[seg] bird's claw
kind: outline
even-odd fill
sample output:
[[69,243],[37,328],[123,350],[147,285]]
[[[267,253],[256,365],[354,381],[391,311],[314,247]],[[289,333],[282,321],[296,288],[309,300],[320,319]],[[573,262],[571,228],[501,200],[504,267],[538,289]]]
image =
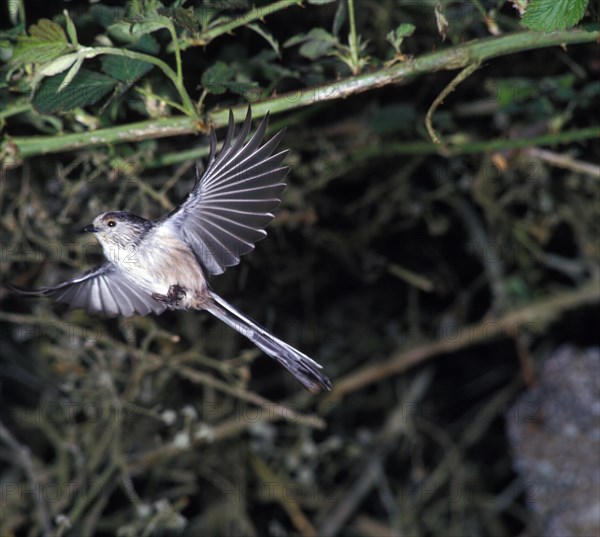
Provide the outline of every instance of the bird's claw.
[[153,293],[152,298],[160,302],[164,303],[168,305],[176,305],[184,298],[186,294],[186,290],[178,284],[170,285],[167,295],[163,295],[158,293]]

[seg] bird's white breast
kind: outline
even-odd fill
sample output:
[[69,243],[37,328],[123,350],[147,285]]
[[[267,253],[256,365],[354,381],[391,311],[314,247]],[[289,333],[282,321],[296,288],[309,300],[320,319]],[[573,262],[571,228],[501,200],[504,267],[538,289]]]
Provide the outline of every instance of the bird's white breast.
[[150,292],[166,295],[172,285],[176,284],[184,288],[189,298],[203,292],[206,288],[206,282],[200,266],[189,246],[178,237],[168,226],[160,225],[150,231],[136,247],[127,252],[122,252],[123,261],[120,265],[125,270],[141,285]]

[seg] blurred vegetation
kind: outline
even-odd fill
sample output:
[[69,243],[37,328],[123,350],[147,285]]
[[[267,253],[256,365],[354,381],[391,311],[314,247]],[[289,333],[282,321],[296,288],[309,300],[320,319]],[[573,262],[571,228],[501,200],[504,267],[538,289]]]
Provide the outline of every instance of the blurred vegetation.
[[503,416],[519,392],[535,383],[546,356],[563,343],[582,348],[595,343],[599,295],[599,100],[598,15],[594,3],[533,1],[408,2],[392,0],[158,1],[5,2],[0,35],[1,277],[29,288],[60,282],[100,260],[100,249],[93,239],[76,233],[102,211],[116,208],[154,219],[175,207],[193,186],[195,159],[206,157],[208,128],[224,126],[230,107],[240,122],[249,102],[257,119],[271,110],[271,132],[287,125],[284,146],[291,148],[289,185],[268,237],[240,264],[212,282],[219,292],[281,337],[322,362],[335,385],[331,393],[312,397],[243,338],[202,313],[172,312],[157,317],[104,320],[39,299],[29,301],[0,290],[0,535],[304,535],[507,536],[532,529],[536,482],[515,474]]

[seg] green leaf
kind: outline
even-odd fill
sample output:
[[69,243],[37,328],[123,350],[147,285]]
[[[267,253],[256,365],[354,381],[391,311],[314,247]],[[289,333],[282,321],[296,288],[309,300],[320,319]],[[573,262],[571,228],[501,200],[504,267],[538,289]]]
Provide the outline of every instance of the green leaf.
[[[294,69],[284,66],[281,62],[277,61],[277,56],[271,49],[262,49],[259,53],[245,61],[243,65],[249,69],[249,73],[258,72],[260,76],[265,77],[270,83],[277,83],[284,78],[301,78],[300,73]],[[241,69],[240,66],[238,73]]]
[[347,5],[346,1],[339,2],[333,19],[332,28],[332,34],[337,38],[342,27],[346,19],[347,13]]
[[395,29],[389,32],[386,37],[387,41],[393,46],[397,53],[400,53],[401,45],[405,37],[412,35],[415,29],[415,25],[408,23],[404,23],[400,25]]
[[228,88],[228,84],[233,78],[235,74],[234,70],[223,62],[218,61],[209,68],[205,70],[201,78],[202,85],[209,93],[216,94],[223,94]]
[[395,33],[396,37],[402,37],[402,38],[410,36],[413,34],[416,28],[414,24],[408,23],[403,23],[396,28]]
[[22,64],[33,63],[46,63],[60,56],[70,48],[65,32],[61,26],[47,19],[42,19],[36,24],[29,27],[29,35],[18,37],[14,51],[13,58],[13,62]]
[[108,28],[108,33],[115,38],[128,43],[136,41],[142,36],[162,29],[169,28],[170,22],[166,17],[160,17],[158,16],[153,19],[135,23],[123,21],[120,21],[113,24]]
[[120,7],[108,7],[100,4],[98,4],[91,6],[89,13],[90,17],[97,21],[105,30],[118,20],[123,18],[124,14],[124,9]]
[[73,65],[60,85],[58,89],[58,93],[59,92],[63,91],[72,81],[79,71],[81,67],[85,57],[79,57]]
[[255,82],[235,81],[231,81],[226,84],[228,90],[233,93],[244,96],[251,101],[254,99],[248,97],[252,91],[252,93],[256,98],[257,101],[261,94],[260,86]]
[[8,62],[12,58],[13,54],[13,48],[11,42],[7,40],[0,40],[0,62]]
[[126,47],[136,51],[141,52],[152,55],[157,55],[160,49],[160,46],[158,42],[152,35],[146,34],[139,39],[128,47]]
[[131,83],[142,77],[153,68],[153,64],[139,60],[119,56],[105,55],[101,57],[102,71],[121,82]]
[[200,25],[195,16],[194,11],[191,7],[186,9],[179,7],[175,8],[161,8],[157,10],[157,13],[169,18],[177,25],[183,28],[189,32],[196,35],[200,30]]
[[45,64],[37,71],[36,75],[40,78],[48,76],[53,76],[58,74],[68,69],[76,62],[80,55],[77,53],[72,53],[60,57],[53,60]]
[[53,42],[60,42],[67,43],[67,37],[62,27],[50,20],[46,19],[41,19],[37,24],[33,25],[29,28],[29,32],[30,36],[42,41]]
[[317,5],[324,4],[332,3],[336,0],[307,0],[307,3]]
[[301,33],[287,39],[284,43],[283,46],[284,48],[288,48],[304,42],[308,39],[307,34],[305,33]]
[[[332,48],[334,48],[338,43],[337,38],[322,28],[314,28],[300,40],[305,42],[303,44],[299,50],[300,54],[309,59],[314,60],[329,54]],[[287,41],[285,46],[290,46],[290,40]],[[300,36],[297,36],[291,39],[296,39]]]
[[321,28],[314,28],[307,34],[308,38],[316,40],[320,40],[329,42],[336,43],[337,39],[331,34],[325,30]]
[[570,28],[577,24],[584,16],[588,2],[587,0],[531,0],[528,5],[522,19],[522,23],[529,28],[536,31],[549,32]]
[[323,41],[330,42],[334,44],[338,42],[337,38],[325,30],[321,28],[315,28],[308,33],[301,33],[294,36],[285,41],[283,46],[286,48],[308,41],[313,40],[318,40]]
[[76,46],[79,44],[78,41],[76,29],[74,24],[67,10],[63,10],[65,18],[67,30],[71,43]]
[[316,40],[306,41],[300,48],[299,51],[301,55],[311,60],[315,60],[323,56],[328,55],[333,47],[333,44],[327,41]]
[[247,95],[249,91],[259,88],[258,84],[254,82],[235,80],[236,70],[222,62],[217,62],[204,72],[201,79],[203,87],[208,93],[215,94],[222,94],[228,91],[242,95]]
[[66,73],[58,75],[45,79],[36,91],[32,102],[33,106],[41,113],[48,114],[65,111],[95,103],[114,88],[117,83],[114,79],[105,75],[81,68],[69,86],[62,91],[58,91],[66,77]]

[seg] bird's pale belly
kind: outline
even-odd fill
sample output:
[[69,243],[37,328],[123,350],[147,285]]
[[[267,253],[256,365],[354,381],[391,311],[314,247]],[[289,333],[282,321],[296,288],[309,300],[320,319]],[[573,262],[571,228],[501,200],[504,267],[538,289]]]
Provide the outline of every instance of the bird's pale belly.
[[121,267],[142,287],[150,294],[167,297],[174,286],[179,286],[184,292],[183,296],[177,301],[170,303],[171,308],[200,308],[206,294],[207,284],[201,268],[190,248],[183,242],[165,230],[161,230],[151,236],[151,240],[143,241],[132,255],[129,263],[121,263]]

